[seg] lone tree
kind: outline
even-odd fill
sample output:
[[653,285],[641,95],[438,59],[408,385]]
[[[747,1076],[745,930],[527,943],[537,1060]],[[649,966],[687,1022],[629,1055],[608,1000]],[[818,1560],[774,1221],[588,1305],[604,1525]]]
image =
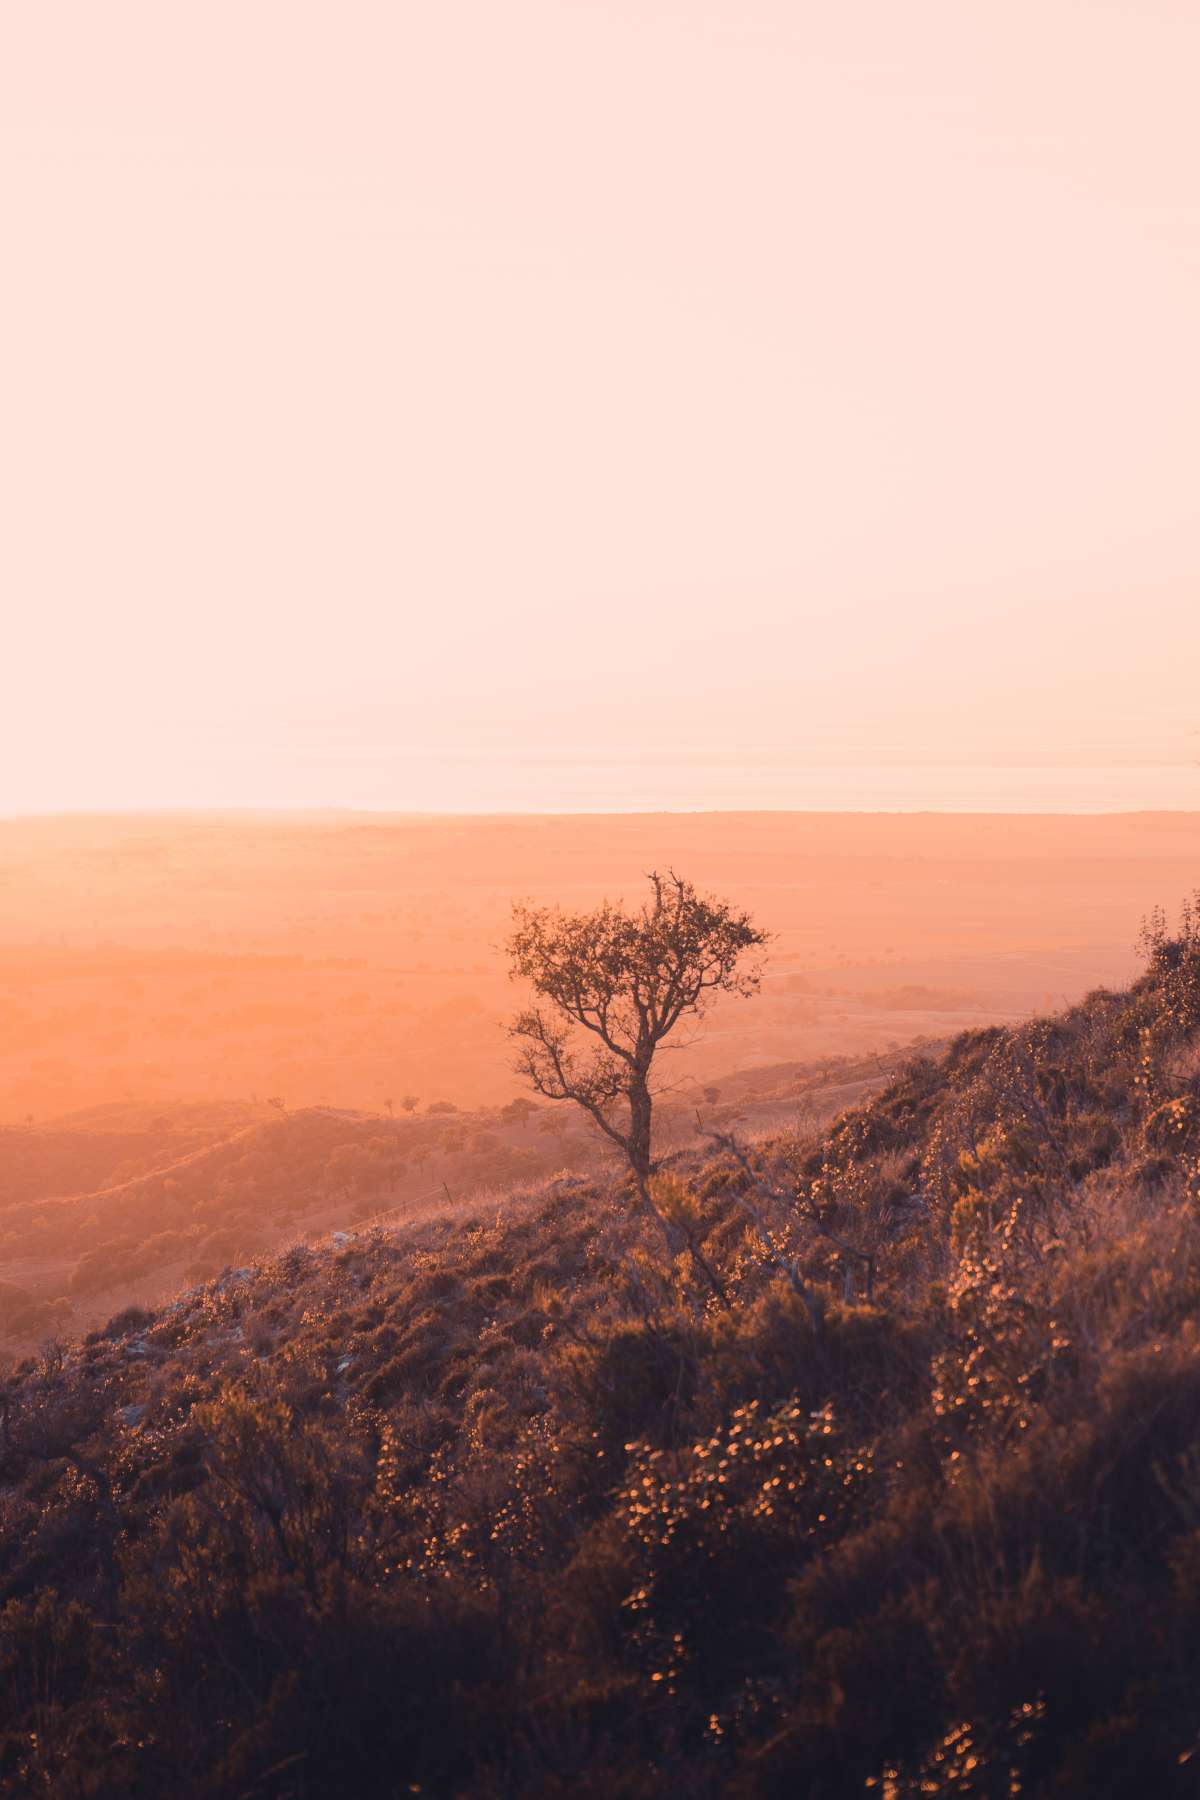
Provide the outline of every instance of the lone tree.
[[512,976],[529,981],[539,1001],[513,1019],[509,1032],[519,1046],[517,1069],[544,1098],[578,1104],[625,1155],[643,1202],[650,1205],[648,1183],[653,1170],[651,1069],[660,1044],[685,1020],[701,1017],[715,993],[750,996],[760,985],[759,959],[749,955],[768,943],[768,935],[728,903],[698,894],[693,884],[672,872],[650,874],[651,896],[636,912],[608,903],[587,914],[517,904],[513,910],[514,928],[508,944]]

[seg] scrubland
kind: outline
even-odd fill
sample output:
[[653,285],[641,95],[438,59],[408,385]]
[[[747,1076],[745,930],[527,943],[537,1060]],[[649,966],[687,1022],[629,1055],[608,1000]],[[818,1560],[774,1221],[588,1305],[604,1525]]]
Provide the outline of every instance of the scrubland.
[[455,1215],[257,1259],[154,1308],[126,1310],[82,1341],[48,1345],[9,1372],[0,1417],[0,1777],[11,1791],[73,1796],[574,1795],[1193,1796],[1200,1762],[1200,1344],[1200,932],[1190,917],[1178,936],[1153,926],[1141,977],[1020,1025],[970,1030],[904,1062],[876,1092],[835,1119],[761,1137],[739,1158],[700,1139],[666,1155],[657,1200],[687,1217],[726,1298],[697,1280],[695,1258],[672,1263],[620,1180],[597,1171],[532,1180]]
[[[45,1123],[0,1130],[0,1355],[38,1346],[47,1336],[78,1334],[129,1303],[152,1304],[172,1291],[306,1239],[382,1217],[390,1226],[460,1207],[468,1197],[506,1191],[558,1171],[603,1171],[608,1160],[603,1145],[575,1113],[517,1098],[501,1106],[464,1112],[445,1100],[381,1115],[318,1106],[291,1110],[280,1103],[196,1103],[171,1108],[117,1103]],[[666,1145],[691,1141],[698,1106],[710,1124],[760,1132],[797,1118],[823,1119],[880,1083],[897,1063],[897,1052],[772,1066],[724,1076],[719,1084],[689,1085],[658,1103],[659,1140]]]

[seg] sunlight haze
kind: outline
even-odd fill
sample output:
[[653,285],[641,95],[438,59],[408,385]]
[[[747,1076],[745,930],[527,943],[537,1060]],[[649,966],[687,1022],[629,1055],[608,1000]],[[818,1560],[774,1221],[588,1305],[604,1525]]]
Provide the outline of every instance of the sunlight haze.
[[[7,9],[0,31],[0,205],[6,252],[0,445],[7,664],[0,812],[233,805],[498,810],[679,806],[1194,806],[1200,798],[1196,482],[1200,453],[1199,10],[1187,3],[702,0],[168,7],[47,3]],[[1039,770],[1013,788],[997,767]]]

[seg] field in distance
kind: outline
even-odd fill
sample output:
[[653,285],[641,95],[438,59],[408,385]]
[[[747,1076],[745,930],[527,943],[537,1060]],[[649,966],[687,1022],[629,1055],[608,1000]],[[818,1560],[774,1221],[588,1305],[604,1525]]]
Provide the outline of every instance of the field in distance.
[[699,1043],[670,1059],[680,1078],[703,1080],[731,1069],[879,1050],[988,1021],[1014,1019],[1130,977],[1139,918],[1156,901],[1173,909],[1200,870],[1200,814],[1048,817],[942,815],[696,814],[569,817],[418,818],[334,814],[99,816],[0,821],[0,1125],[28,1123],[111,1102],[177,1106],[239,1097],[399,1113],[405,1095],[472,1108],[500,1104],[517,1094],[502,1027],[516,1000],[501,953],[513,897],[588,906],[604,896],[636,898],[647,869],[670,866],[743,905],[775,936],[761,998],[718,1009]]

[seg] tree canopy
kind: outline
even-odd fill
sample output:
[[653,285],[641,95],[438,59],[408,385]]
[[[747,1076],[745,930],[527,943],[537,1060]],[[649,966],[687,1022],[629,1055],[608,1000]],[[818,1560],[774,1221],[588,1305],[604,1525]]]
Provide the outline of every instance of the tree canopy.
[[725,901],[698,893],[693,884],[673,871],[649,874],[650,896],[637,910],[607,902],[589,912],[569,913],[558,907],[514,906],[514,928],[508,944],[512,975],[531,984],[536,1002],[518,1014],[509,1029],[519,1048],[517,1067],[539,1095],[578,1104],[623,1152],[640,1184],[651,1171],[652,1065],[659,1044],[685,1020],[699,1018],[718,993],[747,997],[758,989],[762,969],[755,955],[769,940],[747,913]]

